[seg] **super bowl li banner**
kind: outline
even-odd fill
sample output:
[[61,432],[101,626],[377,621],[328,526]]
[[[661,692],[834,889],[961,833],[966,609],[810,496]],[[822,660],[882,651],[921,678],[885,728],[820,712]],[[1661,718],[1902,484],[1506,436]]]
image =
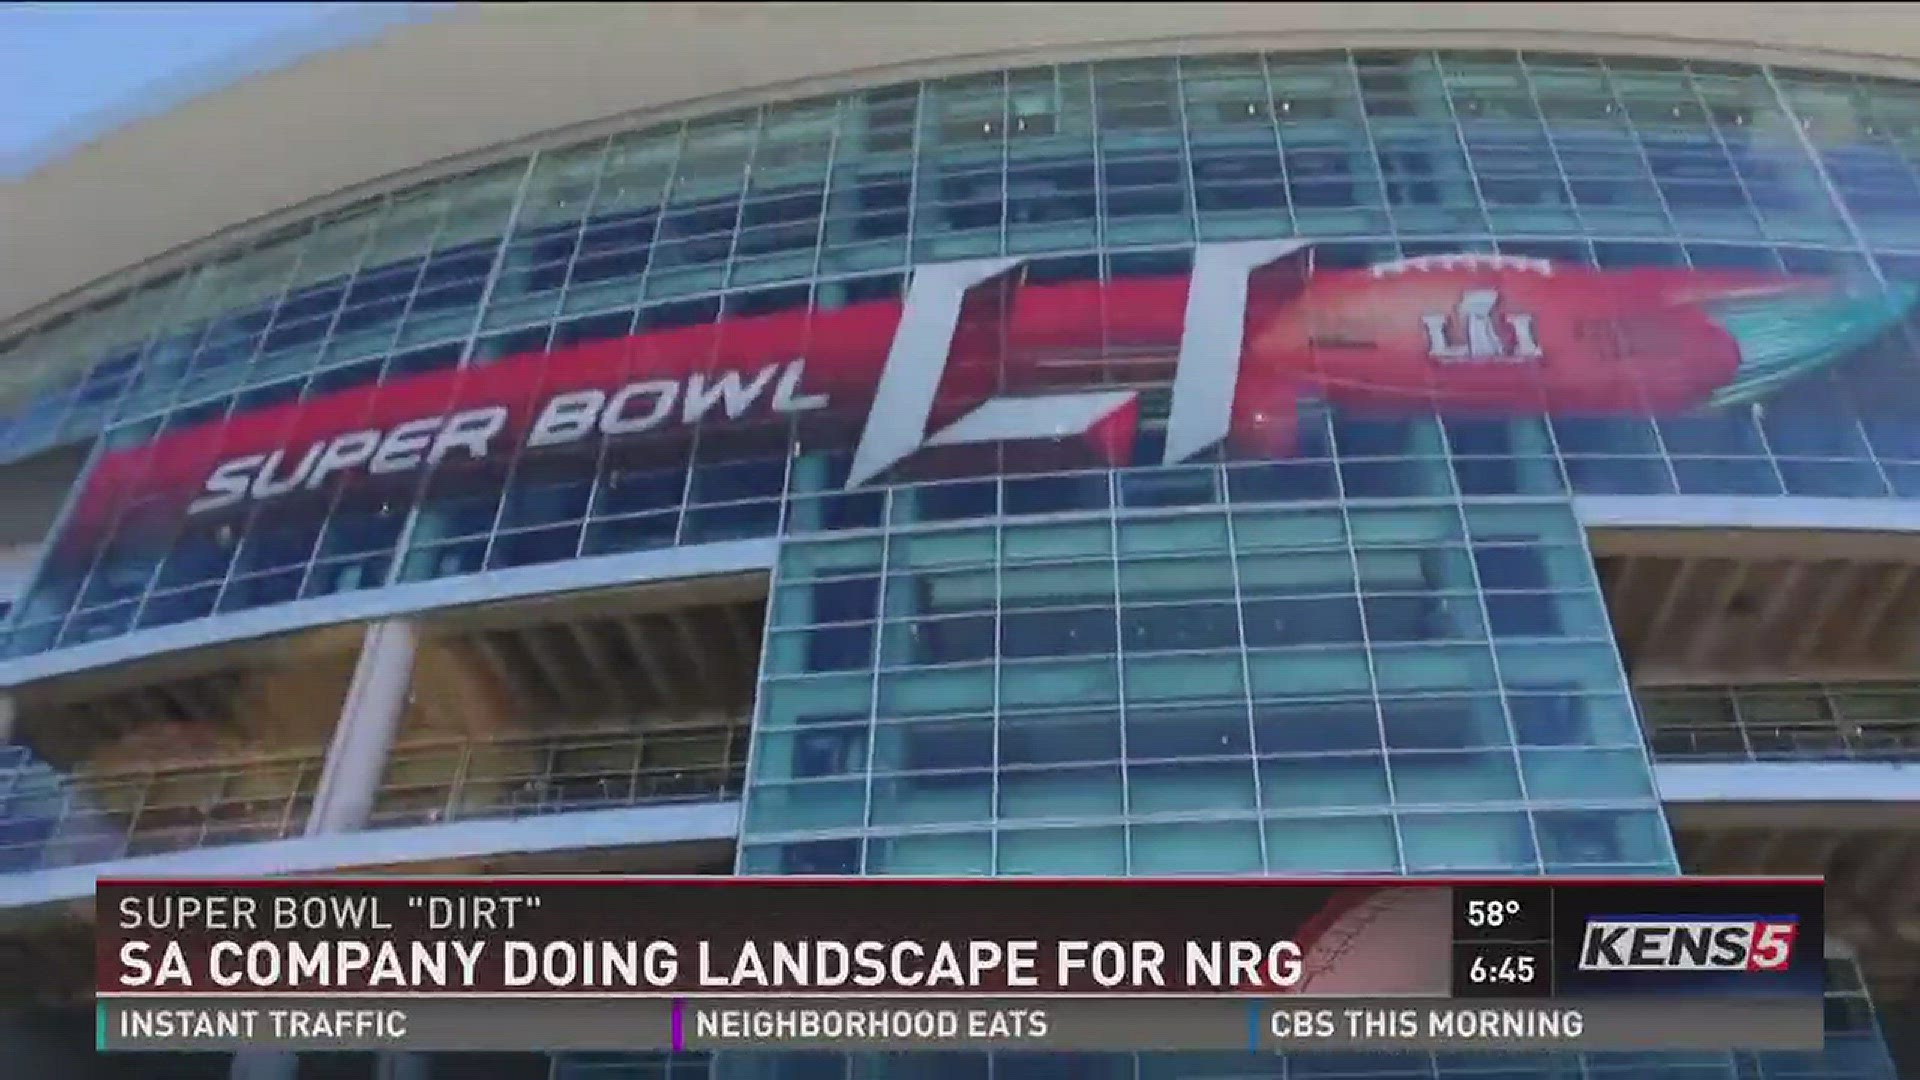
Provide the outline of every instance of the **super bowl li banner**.
[[[1826,277],[1673,269],[1600,270],[1541,259],[1477,254],[1416,257],[1359,268],[1316,268],[1310,241],[1202,244],[1185,275],[1029,283],[1020,257],[920,265],[901,298],[727,319],[452,368],[237,415],[106,454],[97,463],[71,517],[74,538],[134,514],[144,523],[240,514],[276,501],[324,496],[346,481],[386,478],[400,484],[422,471],[502,466],[524,451],[578,449],[584,471],[607,440],[723,439],[729,430],[789,433],[809,446],[851,451],[848,487],[961,471],[1020,469],[1022,447],[1050,466],[1178,464],[1222,447],[1234,459],[1272,459],[1296,454],[1301,418],[1315,407],[1392,415],[1672,417],[1793,400],[1841,363],[1890,355],[1913,382],[1897,329],[1915,303],[1914,287]],[[1145,422],[1164,426],[1164,439],[1136,439]]]

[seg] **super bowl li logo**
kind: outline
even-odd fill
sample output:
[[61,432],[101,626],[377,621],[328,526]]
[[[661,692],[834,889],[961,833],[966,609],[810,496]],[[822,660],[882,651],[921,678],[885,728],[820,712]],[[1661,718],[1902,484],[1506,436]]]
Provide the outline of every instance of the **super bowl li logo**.
[[[1464,294],[1452,315],[1442,313],[1423,315],[1420,319],[1428,337],[1428,356],[1438,363],[1504,361],[1523,362],[1540,360],[1543,354],[1534,332],[1534,315],[1528,314],[1498,313],[1502,295],[1495,289],[1472,289]],[[1464,340],[1453,339],[1452,334],[1464,330]],[[1498,320],[1504,320],[1507,332],[1503,335]]]
[[[1103,390],[989,398],[957,420],[933,432],[926,430],[943,374],[953,354],[954,335],[967,294],[1019,269],[1024,259],[994,259],[924,267],[917,272],[848,479],[849,488],[867,483],[922,447],[1070,437],[1083,434],[1137,402],[1137,390]],[[1178,464],[1226,438],[1232,429],[1246,341],[1249,283],[1255,275],[1310,249],[1304,240],[1200,245],[1189,283],[1161,464]],[[1423,334],[1424,359],[1436,364],[1536,363],[1544,358],[1535,313],[1505,310],[1501,288],[1478,284],[1457,287],[1450,306],[1413,312],[1405,325]],[[1377,281],[1436,274],[1435,281],[1479,274],[1553,276],[1553,267],[1544,260],[1468,254],[1409,259],[1372,266],[1366,273]],[[1307,347],[1377,349],[1379,320],[1396,312],[1343,312],[1308,308],[1301,314],[1323,323],[1304,338]],[[1421,289],[1407,293],[1428,304],[1441,297]]]

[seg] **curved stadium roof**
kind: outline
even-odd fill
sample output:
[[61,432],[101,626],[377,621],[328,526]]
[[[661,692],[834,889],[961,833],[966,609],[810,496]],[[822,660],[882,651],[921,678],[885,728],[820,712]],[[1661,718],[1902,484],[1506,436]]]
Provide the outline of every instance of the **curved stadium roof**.
[[621,6],[557,4],[466,7],[329,50],[128,124],[0,188],[0,331],[198,258],[250,230],[513,150],[578,136],[594,124],[707,112],[744,103],[999,64],[1157,52],[1330,47],[1524,47],[1767,62],[1920,80],[1920,17],[1906,4],[1727,4],[1201,3],[1030,4],[688,3]]

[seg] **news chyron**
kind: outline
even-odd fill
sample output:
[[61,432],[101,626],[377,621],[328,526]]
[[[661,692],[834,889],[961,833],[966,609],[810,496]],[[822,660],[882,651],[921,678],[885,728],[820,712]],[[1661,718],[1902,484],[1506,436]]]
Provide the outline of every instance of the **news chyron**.
[[1700,993],[1746,995],[1809,994],[1823,992],[1825,979],[1823,912],[1817,903],[1809,903],[1803,887],[1785,883],[1739,882],[1713,888],[1711,905],[1700,902],[1706,894],[1651,885],[1643,890],[1588,893],[1583,890],[1563,890],[1558,897],[1555,940],[1562,993]]

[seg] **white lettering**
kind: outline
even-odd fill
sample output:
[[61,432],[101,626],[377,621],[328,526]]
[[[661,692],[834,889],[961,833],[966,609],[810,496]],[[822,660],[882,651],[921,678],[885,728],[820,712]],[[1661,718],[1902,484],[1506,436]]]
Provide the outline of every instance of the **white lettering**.
[[117,1028],[120,1035],[130,1038],[165,1039],[252,1039],[259,1011],[252,1009],[217,1009],[195,1008],[165,1009],[130,1008],[119,1013]]
[[120,977],[119,982],[125,986],[145,986],[150,980],[153,973],[152,966],[146,961],[145,956],[149,948],[149,943],[142,941],[125,941],[121,946],[119,955],[122,966],[125,970]]
[[729,419],[739,419],[762,393],[778,369],[774,366],[768,366],[756,374],[751,383],[743,385],[739,373],[730,371],[721,374],[710,386],[704,373],[695,373],[688,381],[685,399],[684,421],[691,424],[700,422],[716,402],[722,403],[724,415]]
[[796,360],[786,365],[775,388],[771,406],[775,412],[791,413],[824,409],[830,404],[827,394],[800,394],[800,383],[804,374],[805,360]]
[[[650,380],[627,385],[613,395],[600,419],[600,431],[609,436],[639,433],[657,426],[668,418],[679,393],[679,383],[669,380]],[[628,403],[644,395],[652,397],[651,405],[644,414],[627,416]]]
[[1373,264],[1369,269],[1370,277],[1379,278],[1410,272],[1476,270],[1510,270],[1552,277],[1554,267],[1549,260],[1528,257],[1487,253],[1452,253],[1412,257]]
[[[856,447],[846,487],[863,486],[923,447],[1040,439],[1059,439],[1085,433],[1135,399],[1135,391],[1110,389],[1040,395],[990,397],[946,427],[929,435],[928,426],[967,297],[975,291],[1013,288],[1011,273],[1025,260],[997,258],[921,267],[915,271],[866,426]],[[1242,347],[1249,280],[1255,272],[1296,255],[1309,246],[1303,241],[1242,241],[1200,246],[1189,287],[1162,464],[1176,464],[1219,443],[1228,433]]]
[[275,479],[274,474],[284,459],[286,450],[276,450],[269,454],[253,482],[251,493],[256,500],[274,497],[295,490],[307,479],[323,451],[324,443],[315,443],[309,447],[298,465],[290,475]]
[[432,466],[440,464],[455,447],[463,449],[473,461],[483,460],[489,452],[488,442],[504,428],[509,418],[509,412],[505,406],[493,406],[455,413],[437,434],[427,455],[427,465]]
[[[1534,317],[1529,314],[1508,315],[1503,318],[1515,340],[1511,351],[1499,333],[1494,315],[1501,296],[1496,290],[1482,289],[1465,292],[1451,317],[1445,314],[1424,314],[1420,319],[1427,338],[1430,358],[1441,362],[1539,359],[1543,354],[1536,335]],[[1452,340],[1455,317],[1465,332],[1465,342]]]
[[247,497],[254,471],[268,458],[263,453],[234,458],[216,468],[206,482],[203,495],[188,506],[188,514],[195,514],[223,508],[239,502]]
[[1499,357],[1505,355],[1505,347],[1496,331],[1491,315],[1499,300],[1499,294],[1492,290],[1476,290],[1468,293],[1459,304],[1459,314],[1466,322],[1468,334],[1468,349],[1475,357]]
[[[928,427],[966,300],[978,290],[1016,289],[1020,257],[921,266],[915,271],[846,483],[850,489],[868,483],[924,447],[1071,438],[1086,435],[1136,399],[1136,390],[1089,387],[1077,392],[987,396],[935,432]],[[1310,245],[1290,240],[1200,245],[1190,280],[1161,464],[1177,464],[1215,445],[1228,434],[1243,345],[1247,293],[1255,275],[1299,254]],[[383,475],[439,465],[457,452],[473,462],[487,458],[513,418],[507,405],[491,405],[402,422],[387,430],[355,430],[312,443],[295,463],[285,448],[233,458],[214,467],[188,512],[195,514],[319,486],[354,467]],[[524,445],[535,448],[577,442],[598,433],[610,436],[644,433],[675,422],[698,423],[713,417],[737,420],[759,406],[784,416],[830,408],[831,398],[806,389],[806,359],[798,358],[748,371],[702,372],[680,379],[645,379],[610,391],[579,388],[546,399],[526,429]],[[1431,357],[1441,362],[1540,359],[1542,352],[1535,316],[1500,312],[1498,290],[1468,290],[1451,312],[1420,316]],[[1393,264],[1374,269],[1379,275],[1404,269]],[[1477,268],[1476,258],[1464,258],[1458,265]]]
[[436,416],[400,423],[390,431],[368,464],[369,473],[377,475],[408,471],[418,466],[432,440],[432,436],[442,423],[443,417]]
[[192,978],[183,947],[177,942],[163,943],[157,968],[148,958],[152,948],[151,943],[136,940],[124,942],[118,952],[122,970],[118,982],[123,987],[174,986],[191,986]]
[[1155,941],[1089,941],[1078,938],[1059,941],[1057,948],[1057,966],[1063,982],[1070,981],[1077,972],[1086,972],[1098,986],[1107,987],[1127,985],[1133,987],[1166,986],[1163,969],[1166,959],[1165,946]]
[[320,456],[307,483],[309,489],[318,490],[330,474],[365,464],[381,444],[381,433],[377,428],[346,433],[335,438]]
[[577,441],[590,433],[606,397],[605,393],[595,388],[558,394],[550,400],[534,423],[527,439],[528,447],[540,447]]
[[216,985],[224,987],[231,987],[241,982],[246,977],[231,966],[242,958],[242,947],[235,941],[220,941],[212,944],[208,954],[208,971],[210,980]]
[[1530,314],[1516,314],[1508,316],[1506,321],[1515,338],[1515,355],[1522,358],[1535,359],[1542,357],[1543,353],[1534,332],[1534,316]]

